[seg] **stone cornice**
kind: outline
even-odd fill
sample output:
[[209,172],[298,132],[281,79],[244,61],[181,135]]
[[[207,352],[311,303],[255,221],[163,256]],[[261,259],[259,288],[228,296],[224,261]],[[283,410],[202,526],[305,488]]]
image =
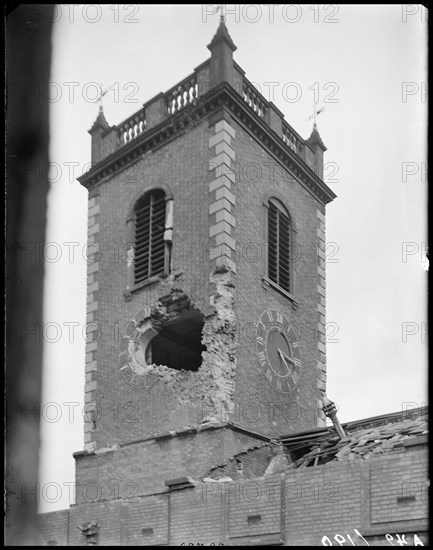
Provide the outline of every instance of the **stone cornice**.
[[225,108],[238,123],[257,140],[259,144],[263,147],[307,189],[323,204],[327,204],[337,196],[314,172],[299,155],[291,150],[268,124],[251,109],[235,89],[227,83],[223,83],[197,99],[194,105],[189,105],[174,115],[169,116],[162,122],[104,158],[78,179],[81,185],[89,189],[136,161],[146,152],[155,150],[182,134],[190,128],[205,120],[219,108]]
[[254,438],[259,439],[265,442],[269,442],[272,437],[247,429],[229,420],[227,421],[219,421],[191,426],[181,427],[170,431],[155,433],[138,440],[131,441],[123,444],[116,444],[108,448],[99,449],[96,451],[91,451],[85,450],[74,452],[73,456],[75,460],[79,460],[93,456],[98,456],[128,448],[145,444],[155,441],[160,441],[172,439],[178,437],[182,437],[194,434],[200,434],[204,432],[223,429],[232,430]]
[[299,155],[294,152],[285,144],[280,136],[268,126],[268,124],[252,110],[233,88],[225,84],[227,91],[224,97],[224,104],[238,123],[242,125],[258,142],[263,147],[275,158],[279,161],[281,165],[292,173],[295,178],[315,196],[318,200],[324,204],[331,202],[337,195],[314,172]]

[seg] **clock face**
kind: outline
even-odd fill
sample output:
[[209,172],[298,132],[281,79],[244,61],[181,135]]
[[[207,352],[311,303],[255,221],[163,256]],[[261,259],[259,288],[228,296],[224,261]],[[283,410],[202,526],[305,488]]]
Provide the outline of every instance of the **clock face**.
[[279,311],[272,309],[268,309],[262,313],[257,324],[256,343],[259,360],[263,373],[271,385],[276,389],[284,393],[289,393],[295,390],[299,382],[301,367],[301,362],[299,345],[296,334],[288,319]]
[[152,367],[150,362],[148,353],[150,341],[156,332],[152,327],[150,321],[143,322],[140,315],[128,323],[122,340],[119,367],[122,374],[127,383],[134,387],[141,389],[147,389],[159,379],[155,374],[152,374]]

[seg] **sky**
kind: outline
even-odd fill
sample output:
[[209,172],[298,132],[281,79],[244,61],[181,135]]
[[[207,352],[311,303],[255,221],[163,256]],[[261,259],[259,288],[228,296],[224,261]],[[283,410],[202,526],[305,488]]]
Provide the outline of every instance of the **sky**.
[[[283,112],[287,121],[305,139],[311,134],[313,103],[326,107],[316,120],[325,146],[325,181],[338,196],[326,208],[327,338],[327,396],[337,403],[341,423],[427,404],[427,187],[426,158],[427,112],[427,15],[421,5],[226,5],[226,24],[237,49],[233,58],[246,72],[246,77]],[[72,453],[83,449],[84,362],[85,356],[87,191],[75,180],[90,167],[90,129],[98,113],[97,83],[108,89],[103,101],[105,116],[110,124],[117,124],[140,109],[143,103],[180,81],[211,55],[207,47],[220,23],[216,5],[60,5],[56,9],[53,28],[53,52],[50,85],[42,96],[50,102],[50,166],[40,168],[48,171],[51,184],[48,208],[44,317],[44,370],[41,431],[40,512],[66,508],[74,501],[71,487],[76,475]]]

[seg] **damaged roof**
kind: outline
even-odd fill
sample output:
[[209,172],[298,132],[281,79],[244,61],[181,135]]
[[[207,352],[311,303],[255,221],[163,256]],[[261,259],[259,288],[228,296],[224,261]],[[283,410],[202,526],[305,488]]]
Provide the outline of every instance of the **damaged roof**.
[[428,407],[423,407],[416,409],[379,416],[342,424],[347,437],[341,440],[333,426],[295,434],[279,438],[293,459],[292,468],[301,468],[323,464],[335,460],[352,460],[356,458],[367,459],[384,453],[388,453],[406,446],[427,443],[428,439],[428,426],[427,421]]

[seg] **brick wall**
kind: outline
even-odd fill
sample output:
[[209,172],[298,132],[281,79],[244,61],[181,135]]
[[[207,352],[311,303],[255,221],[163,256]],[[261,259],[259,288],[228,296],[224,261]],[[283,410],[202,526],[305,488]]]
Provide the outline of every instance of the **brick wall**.
[[[144,155],[133,165],[106,179],[89,193],[89,241],[91,245],[88,266],[88,341],[86,351],[86,395],[85,450],[98,453],[77,458],[77,484],[100,483],[101,479],[127,482],[134,478],[140,486],[140,494],[159,489],[162,479],[184,475],[199,476],[241,450],[238,442],[221,444],[220,437],[188,436],[195,443],[175,450],[174,439],[150,443],[150,437],[200,424],[208,412],[205,402],[212,390],[215,395],[213,415],[222,422],[230,421],[251,431],[269,436],[316,427],[319,422],[320,397],[324,389],[325,350],[323,342],[324,322],[324,206],[274,159],[242,125],[221,109],[212,116]],[[218,346],[226,355],[219,376],[212,355],[208,358],[209,370],[191,374],[188,384],[177,385],[160,376],[152,375],[146,388],[132,387],[120,372],[119,356],[124,349],[125,326],[144,308],[151,305],[174,288],[182,290],[205,315],[210,316],[217,306],[217,299],[232,286],[234,294],[233,316],[236,326],[236,351],[231,358],[225,341]],[[162,187],[174,203],[174,223],[172,268],[178,278],[155,282],[137,291],[132,287],[127,258],[131,238],[130,221],[135,202],[145,191]],[[283,312],[294,326],[300,343],[302,365],[300,386],[289,396],[278,391],[267,382],[258,361],[253,327],[262,311],[271,307]],[[265,282],[267,251],[264,202],[271,196],[278,198],[288,208],[296,231],[293,301]],[[232,271],[222,291],[216,280],[215,271],[222,263]],[[251,261],[251,244],[262,253]],[[152,467],[140,460],[144,452]],[[105,483],[102,498],[110,491]],[[210,245],[217,253],[208,255]],[[169,459],[161,458],[165,453],[171,454]]]
[[[254,431],[272,435],[316,427],[320,421],[320,399],[325,387],[324,308],[324,206],[266,151],[249,132],[222,109],[207,121],[203,121],[143,156],[133,165],[106,179],[89,193],[89,241],[92,245],[88,268],[89,277],[88,304],[89,341],[87,345],[86,398],[90,412],[85,417],[85,449],[89,451],[135,441],[159,432],[199,423],[203,418],[204,398],[212,382],[199,375],[191,377],[191,384],[179,388],[154,375],[146,388],[138,389],[128,384],[120,373],[119,358],[125,326],[143,308],[153,304],[173,287],[182,289],[205,315],[209,315],[218,295],[213,276],[214,269],[223,262],[234,272],[229,283],[234,285],[236,337],[237,351],[233,360],[235,396],[230,385],[231,373],[214,392],[219,395],[218,412],[229,411],[231,420]],[[157,282],[139,290],[125,293],[129,284],[127,258],[131,235],[129,221],[135,201],[146,191],[161,186],[174,201],[173,269],[179,276],[175,281]],[[253,325],[262,311],[270,307],[280,309],[293,323],[300,343],[302,364],[300,386],[289,396],[277,391],[265,379],[258,362]],[[288,209],[296,227],[293,301],[262,281],[266,273],[265,200],[271,196],[279,198]],[[209,254],[209,246],[215,246],[216,254]],[[259,250],[259,258],[250,258]]]
[[262,475],[263,475],[270,462],[272,455],[269,445],[265,443],[258,443],[257,448],[244,453],[238,454],[234,458],[230,458],[224,465],[219,466],[211,471],[211,477],[217,479],[224,476],[228,476],[233,480],[248,479]]
[[234,431],[228,427],[210,428],[198,432],[186,430],[162,434],[156,438],[151,438],[138,444],[95,453],[84,453],[76,455],[76,503],[84,503],[94,500],[105,500],[115,498],[137,497],[151,493],[159,493],[165,490],[164,481],[187,476],[199,480],[208,475],[212,469],[221,464],[226,463],[229,458],[263,442],[251,436]]
[[[41,542],[57,540],[57,544],[65,543],[81,545],[85,544],[85,538],[76,526],[94,519],[100,524],[99,544],[134,545],[198,543],[231,545],[264,544],[306,545],[321,546],[322,537],[327,536],[335,547],[338,543],[337,534],[345,537],[345,546],[352,546],[348,533],[357,546],[366,545],[356,533],[355,529],[367,540],[380,545],[389,545],[384,534],[406,534],[412,546],[414,533],[419,535],[423,543],[427,545],[428,513],[427,489],[428,469],[428,449],[422,445],[376,458],[334,461],[324,465],[230,483],[199,483],[192,488],[114,501],[82,504],[71,507],[67,522],[67,511],[41,515]],[[414,495],[416,499],[397,502],[397,497]]]
[[208,157],[208,125],[204,122],[146,156],[138,162],[107,180],[90,194],[90,201],[94,201],[93,195],[98,192],[98,241],[99,247],[98,262],[89,262],[89,269],[99,284],[97,302],[92,302],[92,320],[97,322],[100,329],[96,344],[92,344],[98,350],[97,369],[85,388],[88,394],[92,383],[97,388],[95,400],[97,411],[94,424],[86,423],[86,442],[92,438],[98,449],[137,440],[162,430],[166,431],[197,422],[202,418],[202,405],[194,399],[179,405],[178,394],[159,379],[147,389],[140,390],[131,386],[124,380],[119,367],[119,357],[125,325],[145,306],[151,304],[170,290],[162,284],[153,284],[125,299],[124,292],[128,283],[127,274],[126,253],[128,246],[127,220],[136,201],[144,192],[153,187],[162,187],[174,197],[174,212],[173,268],[182,274],[175,284],[193,298],[201,310],[209,309],[208,295],[209,275],[208,265],[201,261],[201,246],[208,238],[207,190],[202,181],[202,161]]
[[[324,302],[322,289],[324,272],[322,268],[318,274],[318,233],[323,238],[324,206],[304,187],[248,132],[236,121],[232,121],[236,134],[234,145],[236,156],[236,225],[235,238],[237,246],[236,318],[240,328],[241,338],[237,356],[236,389],[235,400],[241,408],[240,424],[251,429],[271,435],[314,428],[318,426],[319,402],[324,385],[324,377],[319,375],[318,364],[325,365],[325,349],[322,343],[318,343],[319,304]],[[300,344],[302,366],[300,383],[295,391],[288,395],[277,391],[266,380],[259,364],[253,323],[257,323],[260,313],[269,308],[277,309],[287,317],[295,328]],[[296,229],[296,243],[294,261],[294,286],[292,294],[297,304],[265,282],[267,249],[265,224],[266,220],[264,201],[271,197],[277,198],[287,207]]]
[[391,457],[372,464],[369,472],[371,489],[370,506],[371,528],[390,521],[408,521],[421,518],[428,519],[426,504],[428,488],[425,477],[425,459],[424,454],[418,446],[412,452],[407,454],[397,463]]
[[41,542],[46,543],[56,540],[56,544],[64,546],[68,545],[69,529],[69,520],[70,510],[60,510],[55,512],[40,514],[39,517],[39,526],[41,534]]

